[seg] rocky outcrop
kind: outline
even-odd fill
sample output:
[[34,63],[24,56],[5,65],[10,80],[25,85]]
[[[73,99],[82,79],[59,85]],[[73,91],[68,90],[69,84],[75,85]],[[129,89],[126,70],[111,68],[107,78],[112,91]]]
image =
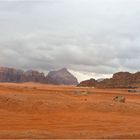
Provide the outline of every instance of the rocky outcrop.
[[2,67],[0,69],[0,82],[20,82],[21,80],[22,75],[23,77],[24,72],[21,70],[17,70],[12,68],[8,68]]
[[66,68],[62,68],[64,69],[61,69],[57,71],[53,71],[49,72],[46,78],[48,83],[55,84],[71,85],[77,85],[78,83],[77,78],[76,80],[76,76],[75,78]]
[[94,83],[92,79],[85,81],[81,82],[78,86],[82,86],[101,88],[125,88],[132,87],[134,85],[140,84],[140,72],[134,73],[134,74],[127,72],[117,72],[119,73],[115,73],[112,78],[108,79],[104,79],[103,81],[94,80]]
[[25,72],[21,70],[17,70],[12,68],[8,68],[2,67],[0,69],[0,82],[41,82],[41,83],[45,82],[45,78],[44,74],[37,71],[32,71],[34,70],[27,71]]
[[78,86],[83,87],[96,87],[97,81],[94,79],[89,79],[91,80],[86,80],[80,83]]
[[46,82],[46,78],[44,73],[41,73],[37,71],[31,70],[27,70],[29,71],[24,72],[24,77],[22,79],[23,82],[30,82],[31,81],[36,82],[45,83]]
[[77,85],[78,83],[76,78],[69,72],[65,68],[58,71],[54,71],[50,72],[46,77],[44,73],[41,73],[37,71],[33,70],[24,71],[15,69],[14,68],[10,68],[0,67],[0,82],[14,82],[18,83],[23,82],[36,82],[43,83],[54,84],[73,85]]

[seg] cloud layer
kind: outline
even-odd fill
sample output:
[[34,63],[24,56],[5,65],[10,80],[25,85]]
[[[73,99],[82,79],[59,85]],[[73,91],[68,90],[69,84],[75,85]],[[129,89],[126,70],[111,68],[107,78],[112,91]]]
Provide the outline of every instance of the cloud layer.
[[66,67],[74,72],[78,73],[79,79],[83,80],[81,74],[84,78],[93,76],[98,77],[111,74],[118,71],[130,71],[132,72],[140,70],[140,35],[139,31],[140,19],[140,1],[138,0],[87,0],[46,0],[38,1],[30,0],[26,1],[12,0],[5,0],[0,2],[0,53],[0,65],[28,69],[32,68],[45,71]]

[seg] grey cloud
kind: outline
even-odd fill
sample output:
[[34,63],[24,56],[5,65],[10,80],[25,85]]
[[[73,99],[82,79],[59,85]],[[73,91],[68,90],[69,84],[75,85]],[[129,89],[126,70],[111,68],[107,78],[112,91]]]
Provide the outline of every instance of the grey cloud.
[[[138,71],[140,68],[140,35],[139,30],[140,20],[139,16],[140,10],[139,8],[140,4],[140,0],[96,0],[92,1],[88,0],[53,0],[53,2],[48,1],[34,1],[30,0],[29,2],[23,1],[12,1],[14,0],[1,3],[0,10],[0,50],[1,48],[0,57],[0,64],[4,66],[12,66],[25,69],[32,68],[43,70],[48,70],[57,69],[63,67],[67,67],[72,70],[82,72],[96,73],[96,75],[103,74],[111,74],[118,71]],[[15,8],[8,9],[9,5]]]

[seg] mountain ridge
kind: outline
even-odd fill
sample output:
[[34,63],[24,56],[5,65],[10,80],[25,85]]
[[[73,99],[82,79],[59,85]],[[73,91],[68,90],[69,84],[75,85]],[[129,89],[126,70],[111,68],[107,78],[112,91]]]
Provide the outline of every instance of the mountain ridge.
[[18,69],[6,67],[0,67],[0,82],[13,82],[17,83],[28,82],[37,82],[47,84],[51,84],[62,85],[60,84],[67,85],[77,85],[78,83],[78,82],[75,76],[74,76],[65,68],[59,69],[61,70],[51,71],[47,74],[49,75],[45,75],[43,72],[41,72],[34,70],[28,70],[26,71]]
[[91,79],[80,82],[81,83],[77,86],[82,87],[88,87],[103,88],[126,88],[131,87],[135,85],[140,84],[140,72],[133,73],[127,72],[118,72],[114,74],[113,73],[113,77],[109,79],[105,79],[101,81],[95,80],[96,79]]

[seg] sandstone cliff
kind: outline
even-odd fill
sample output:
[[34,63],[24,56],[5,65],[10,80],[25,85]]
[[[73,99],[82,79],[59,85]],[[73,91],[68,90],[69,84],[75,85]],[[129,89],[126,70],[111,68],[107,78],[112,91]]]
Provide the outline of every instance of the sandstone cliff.
[[77,80],[71,73],[66,70],[68,69],[63,69],[56,71],[49,72],[49,73],[46,77],[44,73],[41,73],[37,71],[33,70],[23,71],[24,70],[19,70],[12,68],[0,67],[0,82],[14,82],[18,83],[23,82],[35,82],[51,84],[55,84],[62,85],[60,84],[67,85],[76,85],[78,84]]
[[78,86],[90,87],[103,88],[127,88],[135,85],[140,84],[140,72],[134,73],[134,74],[127,72],[117,72],[119,73],[115,73],[112,78],[108,79],[105,79],[101,81],[94,80],[92,79],[81,82]]

